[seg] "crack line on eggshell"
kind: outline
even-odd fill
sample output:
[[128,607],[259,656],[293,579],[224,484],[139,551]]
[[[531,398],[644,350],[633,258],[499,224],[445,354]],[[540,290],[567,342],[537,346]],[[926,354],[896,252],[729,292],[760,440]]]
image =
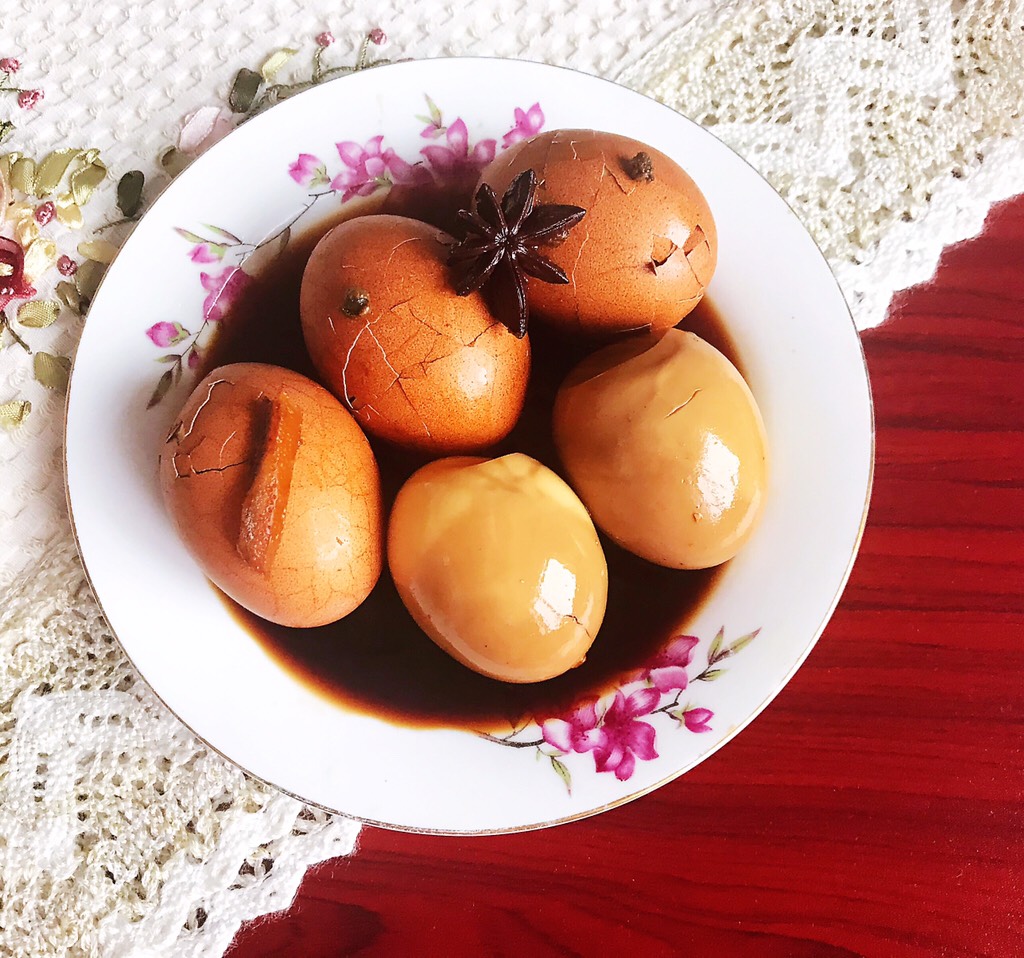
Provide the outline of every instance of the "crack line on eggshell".
[[[651,240],[651,252],[649,261],[649,265],[653,273],[657,275],[658,268],[665,265],[672,257],[675,253],[681,249],[680,245],[669,237],[663,234],[656,234],[652,233]],[[665,255],[660,258],[656,255],[656,250],[660,240],[669,244],[671,248]]]
[[408,403],[410,407],[419,419],[428,438],[433,439],[432,434],[429,427],[404,387],[401,375],[399,376],[389,389],[397,385]]
[[[446,333],[439,329],[438,329],[419,316],[415,310],[410,305],[409,313],[414,319],[437,336],[441,338],[450,339],[451,337]],[[411,299],[405,302],[412,302],[412,299]]]
[[183,479],[195,476],[200,476],[212,473],[220,473],[239,466],[251,464],[252,459],[250,458],[220,466],[197,469],[191,465],[191,455],[185,452],[183,455],[189,459],[189,471],[185,473],[180,472],[178,468],[177,456],[172,457],[172,466],[174,469],[176,479]]
[[222,461],[223,458],[224,450],[229,442],[237,435],[238,430],[236,429],[224,440],[218,453],[218,461]]
[[[469,342],[463,343],[464,347],[473,347],[482,336],[489,332],[497,326],[502,325],[500,321],[496,320],[490,324],[483,330],[471,339]],[[432,362],[437,360],[431,360],[427,362]]]
[[[689,253],[684,253],[686,260],[698,283],[702,289],[706,289],[706,284],[702,283],[690,261],[690,255],[701,247],[697,246]],[[710,242],[705,238],[703,245],[707,250],[709,258],[711,257],[712,253]]]
[[612,179],[619,188],[627,197],[632,195],[637,188],[638,184],[631,180],[632,186],[630,189],[626,189],[620,181],[614,166],[608,166],[604,153],[602,151],[602,162],[604,165],[604,171],[611,175]]
[[388,369],[394,374],[396,378],[400,378],[401,374],[393,366],[389,360],[383,346],[380,342],[371,328],[372,324],[367,324],[365,330],[373,340],[380,352],[383,360]]
[[667,419],[673,416],[688,405],[702,390],[698,387],[693,392],[688,399],[671,410],[664,418]]
[[382,272],[386,273],[389,269],[394,258],[400,248],[407,244],[420,241],[421,237],[410,237],[401,241],[394,246],[383,268]]
[[[577,327],[582,327],[579,302],[578,287],[576,276],[576,271],[582,258],[583,252],[589,241],[590,235],[588,219],[585,217],[581,225],[585,226],[585,233],[578,249],[577,254],[570,276],[576,323]],[[589,211],[595,208],[608,167],[602,155],[602,170],[591,203],[585,208]]]
[[570,620],[576,624],[579,628],[583,630],[586,635],[593,641],[595,637],[583,624],[577,616],[572,614],[562,614],[563,620]]
[[364,332],[368,331],[370,326],[379,321],[386,314],[382,314],[374,319],[368,319],[353,339],[346,354],[342,370],[342,384],[343,400],[350,410],[355,411],[355,407],[350,399],[347,381],[347,373],[353,353]]
[[184,436],[180,437],[179,442],[188,439],[194,428],[200,414],[208,403],[211,401],[213,391],[216,386],[223,384],[234,385],[231,381],[224,379],[217,379],[209,385],[207,394],[193,416]]

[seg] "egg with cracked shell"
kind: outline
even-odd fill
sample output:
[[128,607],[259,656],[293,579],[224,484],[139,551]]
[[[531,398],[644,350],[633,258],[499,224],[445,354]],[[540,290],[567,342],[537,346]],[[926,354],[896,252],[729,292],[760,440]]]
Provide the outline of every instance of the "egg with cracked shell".
[[350,410],[366,431],[400,445],[435,454],[477,451],[501,440],[511,431],[523,407],[530,368],[529,338],[518,339],[493,317],[480,293],[456,296],[447,262],[452,237],[428,224],[401,216],[367,215],[341,223],[326,234],[314,249],[303,275],[300,297],[302,329],[308,352],[322,381]]
[[419,626],[442,649],[473,670],[502,681],[520,683],[543,681],[582,663],[601,626],[606,608],[608,581],[607,564],[595,527],[579,498],[558,475],[531,457],[517,453],[489,460],[477,457],[454,457],[433,461],[413,474],[401,488],[393,506],[388,531],[388,563],[400,597]]
[[289,627],[314,627],[339,620],[360,605],[377,583],[383,563],[383,519],[378,468],[367,439],[350,414],[324,388],[294,371],[262,364],[242,363],[216,368],[197,385],[172,426],[160,453],[160,483],[166,505],[180,537],[209,579],[234,600],[261,617]]
[[487,165],[480,178],[501,197],[518,174],[532,168],[539,179],[537,204],[568,204],[586,209],[586,216],[561,243],[544,252],[552,262],[567,273],[568,285],[555,285],[527,279],[527,299],[532,312],[566,331],[608,335],[639,329],[663,330],[674,326],[700,302],[717,263],[717,230],[708,203],[695,182],[675,160],[645,143],[616,134],[590,130],[564,129],[545,132],[512,146]]

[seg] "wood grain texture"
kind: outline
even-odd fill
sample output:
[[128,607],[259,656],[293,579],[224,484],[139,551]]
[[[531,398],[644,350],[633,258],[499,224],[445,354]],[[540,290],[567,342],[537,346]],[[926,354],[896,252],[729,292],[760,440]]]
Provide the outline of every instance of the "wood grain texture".
[[364,829],[357,854],[311,869],[291,910],[244,927],[230,953],[233,958],[284,956],[532,956],[615,955],[791,958],[1024,956],[1024,195],[993,210],[982,237],[947,250],[934,282],[897,295],[886,325],[863,336],[877,407],[877,468],[871,513],[858,562],[837,613],[804,667],[763,715],[712,759],[652,795],[600,816],[547,831],[493,838],[451,839]]

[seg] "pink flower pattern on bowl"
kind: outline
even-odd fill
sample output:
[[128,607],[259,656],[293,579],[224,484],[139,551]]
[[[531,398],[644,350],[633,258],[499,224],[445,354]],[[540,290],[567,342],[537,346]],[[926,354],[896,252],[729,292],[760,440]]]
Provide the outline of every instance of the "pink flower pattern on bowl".
[[[308,191],[307,201],[284,227],[258,243],[246,242],[225,228],[207,224],[193,230],[177,226],[175,231],[190,244],[185,255],[201,268],[198,279],[205,293],[201,321],[194,333],[177,321],[164,320],[151,325],[144,333],[155,346],[165,351],[155,361],[168,367],[160,376],[147,404],[149,408],[157,406],[181,378],[184,370],[198,369],[212,324],[220,323],[231,304],[249,283],[249,259],[261,249],[279,254],[286,246],[294,226],[324,199],[332,197],[344,204],[357,197],[365,197],[396,186],[416,186],[461,173],[476,172],[492,160],[498,151],[497,139],[487,138],[472,142],[467,124],[460,116],[447,125],[442,112],[429,96],[425,96],[429,115],[415,117],[427,125],[419,135],[434,142],[421,148],[417,157],[407,160],[386,144],[383,133],[361,143],[345,139],[335,144],[341,167],[331,173],[328,163],[313,153],[299,153],[286,171],[292,182]],[[516,107],[511,128],[502,138],[502,150],[542,129],[545,119],[539,102],[524,110]],[[224,264],[220,271],[209,268],[216,263]]]
[[674,721],[677,727],[698,734],[712,731],[713,710],[684,702],[682,696],[693,682],[713,682],[726,674],[720,663],[739,652],[758,636],[759,628],[725,645],[724,629],[720,629],[708,647],[707,664],[691,681],[687,672],[700,641],[695,635],[680,635],[673,637],[622,685],[600,699],[593,698],[577,703],[566,715],[547,718],[521,727],[504,737],[480,733],[487,740],[507,747],[533,749],[546,758],[571,795],[572,775],[565,758],[575,755],[592,753],[595,771],[612,773],[620,782],[632,778],[638,762],[657,759],[656,741],[658,730],[654,723],[663,715]]

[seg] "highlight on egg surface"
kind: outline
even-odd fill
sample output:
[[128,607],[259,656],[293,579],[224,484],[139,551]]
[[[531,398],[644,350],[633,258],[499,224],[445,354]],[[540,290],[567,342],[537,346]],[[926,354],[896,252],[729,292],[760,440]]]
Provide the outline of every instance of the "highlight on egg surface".
[[293,627],[314,627],[339,620],[360,605],[377,582],[383,563],[383,522],[379,476],[374,454],[354,419],[329,392],[300,374],[267,364],[241,363],[216,368],[200,382],[186,402],[162,446],[159,465],[161,489],[172,520],[185,545],[212,582],[243,607],[272,622]]
[[717,229],[706,200],[695,182],[675,160],[646,144],[620,135],[590,130],[565,129],[541,133],[504,151],[484,170],[480,179],[500,197],[518,175],[531,168],[538,178],[537,204],[567,204],[585,209],[587,215],[562,243],[546,252],[552,263],[568,274],[568,285],[553,285],[527,280],[529,309],[564,331],[606,335],[642,329],[660,331],[676,325],[702,298],[717,263]]
[[494,459],[455,457],[431,462],[412,475],[395,499],[388,530],[388,564],[400,596],[416,623],[438,646],[471,669],[506,682],[522,683],[546,680],[582,663],[601,626],[607,599],[608,577],[606,560],[592,520],[574,492],[550,469],[524,454],[513,454]]
[[572,485],[604,532],[626,549],[656,564],[679,569],[709,568],[732,558],[750,537],[762,512],[768,483],[768,451],[764,423],[751,391],[736,368],[718,350],[692,333],[674,329],[661,336],[640,336],[606,347],[588,357],[571,372],[559,390],[554,407],[553,428],[556,446]]
[[300,305],[303,334],[308,351],[322,381],[347,406],[366,431],[403,446],[435,454],[480,450],[502,439],[512,429],[522,408],[530,369],[530,339],[516,337],[492,315],[480,293],[456,296],[447,262],[453,238],[432,226],[400,216],[370,215],[346,221],[331,230],[315,247],[302,278]]

